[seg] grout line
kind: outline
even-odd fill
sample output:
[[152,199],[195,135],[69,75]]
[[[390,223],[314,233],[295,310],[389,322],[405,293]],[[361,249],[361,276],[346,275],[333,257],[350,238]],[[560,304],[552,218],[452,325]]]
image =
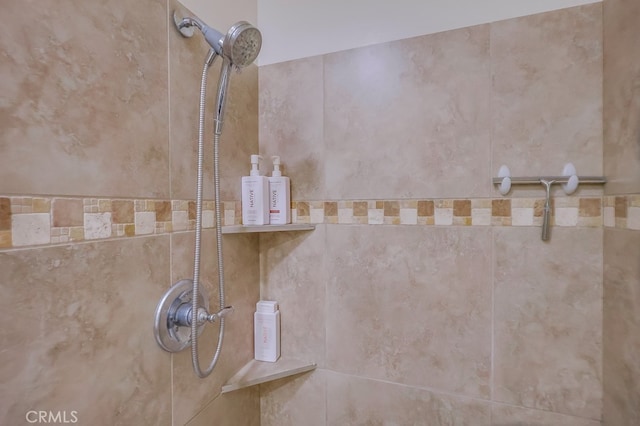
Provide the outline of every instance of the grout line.
[[318,371],[355,379],[363,381],[371,381],[408,389],[428,392],[433,394],[445,396],[458,399],[486,403],[491,406],[496,405],[501,405],[507,407],[536,411],[573,418],[597,421],[601,419],[563,413],[553,411],[544,409],[525,406],[499,401],[455,393],[425,386],[410,385],[387,380],[357,375],[333,370],[323,369],[315,369]]
[[495,267],[496,260],[495,249],[495,244],[496,238],[494,229],[491,229],[491,271],[491,352],[490,390],[490,397],[493,402],[495,395],[495,295],[496,290]]

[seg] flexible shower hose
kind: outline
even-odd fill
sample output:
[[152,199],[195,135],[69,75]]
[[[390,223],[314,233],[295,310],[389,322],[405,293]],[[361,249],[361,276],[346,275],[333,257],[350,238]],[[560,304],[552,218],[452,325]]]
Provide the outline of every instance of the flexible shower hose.
[[[191,348],[193,369],[198,377],[204,378],[211,374],[219,359],[221,352],[224,335],[225,320],[222,316],[218,317],[219,325],[219,333],[217,347],[210,365],[205,371],[201,371],[198,353],[198,342],[197,323],[199,293],[202,220],[203,167],[204,153],[204,140],[206,93],[207,75],[208,69],[212,62],[210,55],[205,62],[201,80],[199,114],[198,149],[197,181],[196,198],[196,219],[194,265],[192,301],[191,328]],[[225,306],[223,250],[222,244],[219,164],[219,146],[220,134],[214,133],[214,183],[215,225],[217,252],[219,303],[221,311]]]

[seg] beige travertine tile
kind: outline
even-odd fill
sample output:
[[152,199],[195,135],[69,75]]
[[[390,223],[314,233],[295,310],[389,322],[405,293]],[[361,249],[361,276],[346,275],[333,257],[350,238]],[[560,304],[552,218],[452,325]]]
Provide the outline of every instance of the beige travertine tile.
[[492,217],[507,217],[511,216],[511,199],[494,199],[491,206],[492,208]]
[[315,370],[315,371],[275,381],[260,385],[261,426],[324,426],[328,424],[325,420],[326,416],[326,370]]
[[477,226],[488,226],[492,224],[491,208],[472,208],[472,225]]
[[259,67],[260,109],[260,150],[265,156],[280,155],[284,166],[283,174],[291,178],[291,195],[293,199],[302,200],[325,199],[325,151],[323,135],[323,57],[317,56],[293,61]]
[[434,202],[430,200],[421,200],[417,202],[417,211],[418,217],[426,217],[433,216],[434,214]]
[[186,426],[260,426],[260,395],[257,387],[253,387],[242,390],[236,391],[230,393],[221,395],[218,397],[186,424]]
[[141,211],[143,212],[135,212],[135,235],[141,235],[150,234],[154,233],[156,225],[156,219],[155,212]]
[[491,426],[491,410],[488,402],[435,393],[417,388],[329,372],[327,375],[327,425],[343,426],[356,425],[418,425],[441,426],[457,425],[462,426]]
[[134,202],[130,200],[112,200],[112,217],[113,223],[123,224],[130,223],[134,223],[135,219],[134,212]]
[[3,272],[3,287],[7,292],[0,302],[3,321],[12,322],[11,318],[20,317],[20,326],[3,328],[0,339],[3,350],[0,356],[0,400],[2,404],[0,423],[16,425],[25,423],[25,413],[29,410],[77,410],[78,424],[100,424],[123,425],[146,423],[169,426],[171,422],[171,394],[170,355],[159,348],[149,327],[156,305],[168,283],[169,271],[169,236],[68,245],[50,248],[0,252],[0,268]]
[[489,196],[490,180],[477,178],[488,175],[487,165],[490,158],[490,107],[489,25],[483,25],[324,55],[324,76],[325,90],[324,121],[326,198],[380,198],[384,199]]
[[471,217],[471,200],[454,200],[453,209],[454,216],[463,217]]
[[364,226],[327,227],[327,271],[331,271],[327,281],[327,306],[331,308],[326,317],[327,349],[327,367],[335,371],[411,385],[429,387],[470,396],[489,398],[491,338],[491,230],[486,228],[456,228]]
[[579,201],[579,215],[582,217],[597,217],[601,216],[602,212],[602,200],[599,198],[581,198]]
[[28,213],[24,214],[15,214],[11,216],[11,222],[12,240],[14,247],[44,244],[49,244],[51,240],[51,216],[47,213]]
[[51,199],[49,198],[39,198],[35,197],[32,199],[32,203],[33,213],[45,213],[49,214],[51,211]]
[[560,207],[556,206],[553,212],[554,220],[554,224],[558,226],[573,227],[577,226],[578,220],[578,207]]
[[545,411],[528,409],[519,407],[508,406],[500,404],[493,404],[491,409],[492,419],[491,426],[600,426],[599,420],[574,417]]
[[[185,424],[193,415],[201,410],[220,393],[221,386],[246,363],[253,358],[253,313],[259,297],[259,267],[258,240],[255,235],[243,234],[224,239],[225,279],[225,305],[232,305],[234,310],[225,321],[225,336],[221,357],[213,373],[205,379],[198,379],[192,369],[191,353],[189,349],[173,355],[173,398],[174,424]],[[219,307],[217,255],[214,230],[204,230],[202,236],[200,285],[206,289],[209,297],[211,311],[217,311]],[[172,235],[172,283],[185,279],[193,279],[193,265],[194,233],[181,233]],[[217,342],[220,324],[216,323],[207,325],[199,340],[199,354],[201,369],[206,369],[210,364]]]
[[535,228],[494,228],[495,271],[494,326],[494,401],[595,419],[601,416],[602,382],[601,378],[602,338],[602,229],[554,229],[552,239],[546,243],[540,242],[540,230]]
[[629,207],[627,221],[627,229],[632,230],[640,230],[640,207]]
[[171,221],[172,214],[171,203],[170,201],[155,201],[155,214],[157,222],[164,222]]
[[338,209],[337,202],[325,202],[324,205],[324,211],[325,217],[337,217],[338,213]]
[[84,222],[83,210],[83,203],[81,199],[71,199],[57,198],[53,200],[52,207],[52,211],[53,227],[62,227],[83,226]]
[[640,87],[637,82],[640,78],[640,57],[629,52],[635,52],[640,44],[640,29],[636,23],[640,14],[640,3],[632,0],[608,0],[603,3],[604,13],[604,172],[609,182],[605,187],[607,194],[633,193],[640,192],[640,147],[638,140],[640,129]]
[[154,0],[132,4],[125,0],[117,0],[107,3],[62,2],[54,7],[42,7],[40,3],[10,2],[3,5],[3,12],[13,18],[0,29],[0,49],[4,54],[0,70],[0,91],[3,95],[3,107],[0,111],[0,126],[3,130],[0,140],[0,192],[31,194],[124,196],[168,196],[167,51],[167,2]]
[[616,208],[607,206],[603,208],[603,225],[606,227],[615,227],[616,218],[615,217],[615,209]]
[[353,216],[368,216],[368,202],[364,201],[365,202],[359,201],[361,202],[355,201],[353,204]]
[[0,198],[0,231],[6,231],[11,230],[11,198]]
[[512,226],[532,226],[534,217],[534,208],[527,208],[513,207],[511,211],[512,219]]
[[112,230],[111,213],[84,213],[84,235],[87,240],[109,238],[112,234]]
[[[508,164],[514,176],[559,175],[565,163],[572,162],[581,174],[602,175],[602,3],[587,5],[497,22],[491,24],[492,103],[493,118],[492,165]],[[538,194],[540,189],[521,189],[517,193]]]
[[317,363],[321,368],[325,361],[325,291],[327,276],[324,260],[326,248],[325,243],[325,225],[317,225],[313,232],[260,234],[261,299],[278,301],[280,307],[281,323],[281,357],[291,357]]
[[627,216],[628,205],[627,198],[626,196],[616,196],[615,199],[615,217],[618,218],[626,218]]
[[309,216],[310,214],[310,207],[308,202],[297,202],[296,207],[297,205],[297,214],[299,217],[302,216]]
[[640,273],[637,261],[640,257],[640,232],[607,228],[604,232],[604,318],[603,325],[604,347],[603,369],[604,381],[604,426],[629,426],[640,424],[640,383],[635,378],[640,377],[640,362],[638,355],[640,348],[640,293],[639,289]]

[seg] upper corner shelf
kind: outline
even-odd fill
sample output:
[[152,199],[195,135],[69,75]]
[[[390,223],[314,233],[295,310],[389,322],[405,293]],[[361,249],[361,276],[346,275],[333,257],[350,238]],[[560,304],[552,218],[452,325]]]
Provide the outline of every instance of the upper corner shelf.
[[309,224],[289,224],[285,225],[252,225],[248,226],[244,225],[238,225],[222,226],[222,234],[256,233],[271,232],[303,231],[310,231],[315,229],[315,225]]

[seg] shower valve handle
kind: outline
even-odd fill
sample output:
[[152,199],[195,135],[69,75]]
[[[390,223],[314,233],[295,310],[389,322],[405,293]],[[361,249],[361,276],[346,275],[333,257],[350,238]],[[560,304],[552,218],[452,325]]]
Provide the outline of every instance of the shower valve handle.
[[206,311],[204,313],[206,316],[205,320],[213,323],[214,322],[219,318],[223,319],[234,310],[233,306],[227,306],[222,309],[216,313],[212,314],[207,314]]

